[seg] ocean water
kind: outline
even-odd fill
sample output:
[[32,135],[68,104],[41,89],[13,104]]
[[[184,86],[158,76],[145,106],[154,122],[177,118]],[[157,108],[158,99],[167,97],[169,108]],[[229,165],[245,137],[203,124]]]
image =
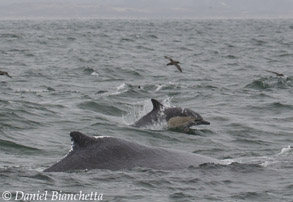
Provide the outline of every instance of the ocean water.
[[[48,192],[47,202],[54,192],[76,194],[80,192],[101,194],[103,201],[277,201],[293,201],[293,98],[293,66],[292,62],[293,50],[293,20],[52,20],[16,21],[0,21],[0,70],[9,72],[12,78],[0,76],[0,189],[2,202],[11,192],[11,200],[21,196],[20,191],[26,194],[40,194]],[[225,165],[206,164],[196,167],[172,171],[139,168],[118,171],[94,170],[64,173],[47,173],[41,172],[67,154],[71,146],[69,134],[74,129],[90,135],[105,135],[123,138],[145,145],[177,149],[204,155],[224,161]],[[202,115],[212,125],[193,127],[192,132],[174,131],[160,127],[136,129],[129,125],[152,109],[150,98],[156,98],[168,106],[178,106],[192,109]],[[180,61],[183,73],[179,72],[174,66],[167,66],[166,55]],[[279,77],[264,70],[282,72],[285,77]],[[27,200],[24,198],[17,201],[45,201],[40,198]]]

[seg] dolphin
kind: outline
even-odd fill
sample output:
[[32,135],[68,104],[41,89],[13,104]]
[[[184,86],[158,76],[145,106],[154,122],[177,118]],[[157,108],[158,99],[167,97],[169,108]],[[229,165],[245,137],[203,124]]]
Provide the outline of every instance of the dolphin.
[[221,164],[220,160],[192,153],[170,149],[142,145],[124,139],[113,137],[105,137],[103,136],[91,137],[77,131],[70,132],[70,134],[72,141],[72,148],[65,157],[50,167],[44,170],[44,172],[61,172],[81,170],[99,169],[116,170],[120,170],[131,169],[136,167],[140,167],[161,170],[172,170],[193,167],[197,167],[202,164],[207,163],[212,163]]
[[195,125],[210,125],[210,123],[209,122],[204,120],[200,115],[192,110],[187,108],[173,107],[168,108],[155,99],[151,99],[152,105],[153,103],[153,107],[152,111],[147,114],[134,123],[132,126],[140,128],[142,127],[146,127],[151,126],[158,123],[164,122],[166,121],[170,129],[180,128],[184,129],[185,132],[189,131],[189,128]]

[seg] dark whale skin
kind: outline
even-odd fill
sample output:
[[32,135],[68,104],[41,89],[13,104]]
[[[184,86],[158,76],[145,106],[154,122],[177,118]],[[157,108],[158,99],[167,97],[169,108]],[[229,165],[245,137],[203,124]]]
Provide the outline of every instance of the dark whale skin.
[[208,157],[192,153],[170,149],[155,147],[141,145],[124,139],[113,137],[99,137],[97,138],[88,136],[79,132],[75,131],[70,133],[73,143],[73,148],[65,157],[50,167],[44,170],[44,172],[62,172],[78,170],[102,169],[115,170],[131,169],[137,167],[141,167],[162,170],[170,170],[186,168],[191,166],[196,167],[205,163],[221,163],[218,160]]

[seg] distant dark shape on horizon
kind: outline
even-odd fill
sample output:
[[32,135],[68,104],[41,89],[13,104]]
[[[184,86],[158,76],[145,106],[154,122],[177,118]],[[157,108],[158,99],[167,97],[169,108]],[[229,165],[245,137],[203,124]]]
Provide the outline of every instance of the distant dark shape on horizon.
[[171,57],[165,56],[164,55],[165,58],[170,60],[170,63],[167,64],[167,66],[171,65],[175,65],[180,72],[182,72],[182,70],[180,66],[179,65],[180,62],[178,61],[173,60]]
[[284,77],[284,74],[275,72],[274,71],[264,70],[267,72],[275,74],[275,75],[280,77]]
[[4,75],[10,78],[12,78],[8,73],[4,71],[0,71],[0,75]]

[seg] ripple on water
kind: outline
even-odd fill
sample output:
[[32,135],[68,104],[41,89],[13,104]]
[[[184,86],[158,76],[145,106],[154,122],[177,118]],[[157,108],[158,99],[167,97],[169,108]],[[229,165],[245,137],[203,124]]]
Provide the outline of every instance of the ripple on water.
[[112,105],[111,103],[99,101],[100,102],[94,101],[85,101],[87,102],[83,102],[79,104],[78,103],[78,107],[85,110],[88,110],[101,113],[101,114],[115,116],[122,116],[123,113],[125,113],[127,112],[119,108]]
[[255,80],[249,84],[246,85],[245,88],[250,88],[259,90],[274,89],[284,89],[288,88],[293,87],[292,78],[290,77],[285,78],[281,77],[265,77]]

